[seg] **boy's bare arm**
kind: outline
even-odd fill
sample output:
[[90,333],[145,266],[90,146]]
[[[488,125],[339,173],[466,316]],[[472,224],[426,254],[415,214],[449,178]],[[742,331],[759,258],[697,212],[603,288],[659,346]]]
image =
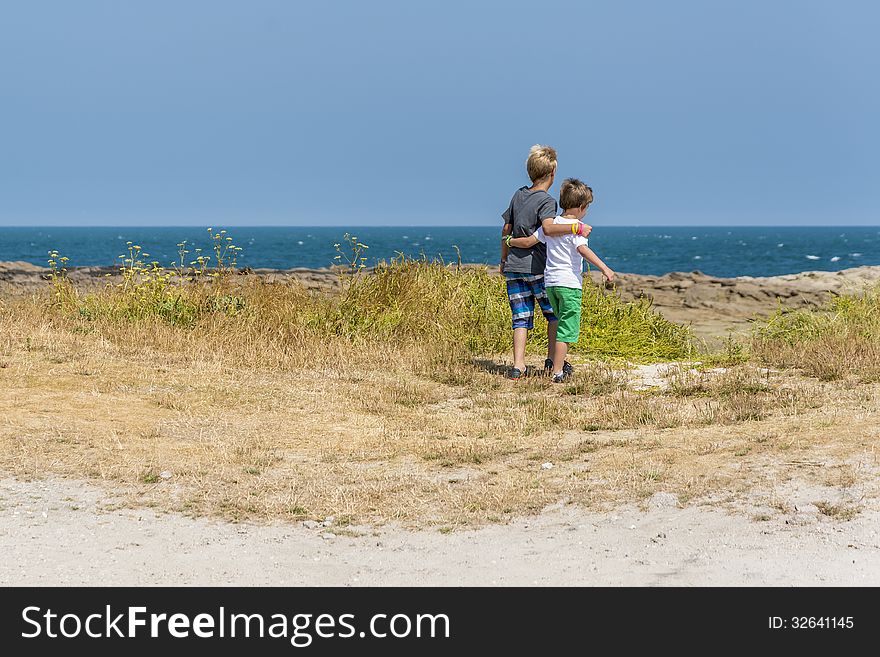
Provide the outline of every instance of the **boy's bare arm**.
[[600,269],[607,281],[612,282],[615,276],[615,272],[608,267],[589,247],[585,245],[578,246],[578,251],[584,259]]
[[517,248],[530,248],[540,242],[534,234],[526,237],[512,238],[508,240],[505,239],[505,246],[511,246]]
[[513,226],[509,223],[504,223],[502,230],[501,259],[499,267],[499,272],[503,274],[504,272],[504,268],[508,255],[509,249],[504,239],[508,235],[512,233]]
[[[542,227],[546,236],[559,236],[568,234],[572,234],[572,226],[576,224],[565,224],[567,223],[556,224],[553,217],[549,217],[542,220]],[[581,236],[586,237],[590,234],[592,227],[587,224],[583,224]]]

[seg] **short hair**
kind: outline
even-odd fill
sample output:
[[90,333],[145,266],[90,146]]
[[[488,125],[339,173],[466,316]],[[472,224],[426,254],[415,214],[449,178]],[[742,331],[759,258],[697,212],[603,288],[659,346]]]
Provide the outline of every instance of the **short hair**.
[[534,183],[552,174],[556,171],[557,163],[557,154],[555,149],[549,146],[537,144],[531,147],[526,163],[527,172],[530,180]]
[[569,178],[563,181],[560,190],[560,205],[563,210],[568,210],[588,205],[593,201],[593,193],[592,189],[579,179],[573,178]]

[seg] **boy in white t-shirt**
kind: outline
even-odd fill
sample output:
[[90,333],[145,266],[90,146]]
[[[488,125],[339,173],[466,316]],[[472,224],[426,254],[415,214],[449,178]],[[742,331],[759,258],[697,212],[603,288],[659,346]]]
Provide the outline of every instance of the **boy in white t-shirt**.
[[[547,253],[544,275],[546,292],[558,321],[556,344],[553,356],[553,383],[565,382],[571,376],[572,366],[565,360],[569,344],[579,339],[582,298],[582,258],[599,268],[608,282],[613,281],[615,274],[588,246],[588,239],[573,232],[559,236],[546,236],[540,227],[532,236],[517,238],[504,238],[510,247],[529,248],[539,241],[545,244]],[[560,191],[560,205],[564,212],[553,220],[553,224],[571,224],[575,229],[586,213],[587,208],[593,201],[592,189],[579,180],[571,178],[563,182]]]

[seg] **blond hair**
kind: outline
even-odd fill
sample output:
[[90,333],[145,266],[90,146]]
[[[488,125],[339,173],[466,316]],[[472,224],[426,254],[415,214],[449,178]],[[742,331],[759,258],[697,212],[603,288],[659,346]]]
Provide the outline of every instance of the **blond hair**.
[[579,179],[573,178],[569,178],[563,181],[560,190],[560,205],[563,210],[568,210],[588,205],[593,201],[593,194],[592,189]]
[[541,145],[536,145],[531,147],[526,163],[527,172],[531,181],[535,183],[555,173],[557,165],[557,154],[555,149],[549,146]]

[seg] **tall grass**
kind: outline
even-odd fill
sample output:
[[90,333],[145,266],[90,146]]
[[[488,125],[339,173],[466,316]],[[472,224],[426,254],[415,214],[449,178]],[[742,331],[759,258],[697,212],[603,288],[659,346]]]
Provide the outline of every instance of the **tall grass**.
[[[511,319],[504,280],[483,268],[453,268],[437,261],[417,260],[400,257],[390,262],[380,264],[373,272],[357,276],[346,287],[327,320],[332,333],[347,337],[391,341],[432,341],[465,348],[475,354],[503,353],[511,347]],[[618,358],[644,362],[683,359],[692,355],[691,337],[688,329],[665,320],[652,309],[647,300],[627,304],[618,296],[588,283],[584,292],[581,336],[573,351],[598,359]],[[539,319],[530,335],[529,344],[534,351],[545,349],[547,344],[547,324]]]
[[[341,340],[351,344],[422,346],[452,354],[498,354],[510,350],[510,313],[503,279],[484,268],[450,266],[438,261],[400,257],[379,264],[373,271],[364,270],[358,252],[346,262],[355,263],[340,273],[345,282],[339,295],[309,293],[297,284],[270,284],[254,277],[237,276],[218,249],[216,268],[207,267],[208,256],[200,256],[186,268],[182,243],[179,266],[164,269],[156,261],[148,264],[139,246],[131,245],[117,276],[109,278],[105,289],[86,294],[77,293],[60,273],[52,282],[56,290],[56,311],[80,324],[80,330],[111,330],[118,338],[125,326],[134,339],[152,340],[143,334],[158,331],[168,340],[167,331],[155,328],[157,324],[206,334],[234,350],[235,343],[248,343],[252,354],[255,342],[284,353],[316,351],[321,342]],[[581,338],[572,351],[597,359],[617,358],[643,362],[687,359],[692,353],[690,330],[665,320],[645,300],[631,303],[588,283],[584,294]],[[547,324],[539,319],[528,343],[533,351],[547,348]],[[222,233],[210,233],[215,246],[239,251]],[[353,249],[367,248],[352,237],[348,240]]]
[[756,324],[751,342],[752,355],[765,363],[781,367],[802,369],[806,374],[825,380],[835,380],[851,376],[865,382],[880,380],[880,287],[874,287],[861,294],[836,297],[820,310],[802,310],[787,312],[781,309],[768,319]]

